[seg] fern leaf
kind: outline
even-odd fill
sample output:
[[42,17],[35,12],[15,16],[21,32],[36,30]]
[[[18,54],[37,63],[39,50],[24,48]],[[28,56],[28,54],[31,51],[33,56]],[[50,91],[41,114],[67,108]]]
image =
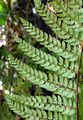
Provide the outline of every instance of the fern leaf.
[[74,9],[75,8],[80,8],[82,5],[82,0],[70,0],[69,3],[70,8]]
[[[56,97],[57,96],[53,96],[53,100],[50,96],[47,96],[46,98],[42,96],[37,96],[35,97],[31,96],[27,97],[15,95],[6,95],[5,97],[7,101],[7,102],[10,106],[11,110],[13,107],[17,107],[17,111],[18,110],[20,111],[24,109],[19,106],[21,105],[25,108],[26,106],[26,109],[37,109],[41,111],[41,110],[45,111],[45,110],[53,112],[58,112],[64,115],[66,115],[70,116],[75,114],[76,110],[76,108],[73,108],[69,106],[64,106],[63,103],[61,103],[63,100],[60,96]],[[36,110],[35,114],[37,112]],[[12,104],[12,108],[11,106]]]
[[[64,74],[66,71],[66,74],[71,74],[73,73],[74,75],[75,67],[76,65],[78,65],[73,62],[70,62],[66,60],[66,61],[63,62],[63,60],[60,56],[58,59],[53,56],[49,54],[47,54],[44,52],[34,47],[23,40],[23,41],[20,39],[16,37],[15,40],[19,43],[18,47],[23,53],[24,51],[24,54],[31,58],[32,58],[33,61],[37,64],[38,64],[46,69],[56,72],[57,70],[57,73],[61,73],[59,72],[62,71],[64,72],[62,73],[65,78]],[[74,65],[73,69],[70,67],[72,64]],[[68,75],[66,76],[67,78]],[[65,64],[66,63],[68,64]],[[69,68],[71,69],[68,69]],[[69,75],[70,76],[72,75]]]
[[[67,1],[69,2],[65,2],[62,0],[63,1],[57,0],[55,1],[49,2],[49,5],[51,5],[55,11],[56,15],[61,18],[64,22],[72,28],[75,29],[75,28],[79,28],[80,26],[79,17],[78,17],[76,12],[70,9],[68,4],[71,2]],[[77,8],[76,10],[78,10]]]
[[60,18],[58,18],[57,15],[55,15],[51,12],[38,0],[35,1],[35,6],[37,11],[39,14],[45,21],[52,29],[55,33],[57,35],[62,39],[70,39],[68,38],[72,37],[77,40],[74,41],[78,41],[78,34],[77,32],[75,37],[75,31],[66,24],[60,20],[62,19]]
[[79,56],[80,52],[79,47],[77,46],[71,47],[68,43],[66,46],[66,44],[63,40],[62,45],[59,40],[55,40],[57,39],[51,37],[51,36],[47,34],[42,32],[42,31],[37,28],[35,28],[32,24],[27,21],[26,21],[23,19],[21,19],[22,23],[23,23],[24,27],[26,30],[32,37],[32,39],[33,37],[36,41],[41,42],[39,43],[43,45],[51,51],[55,53],[59,56],[62,56],[64,58],[69,58],[70,61],[74,61],[77,60],[77,56]]
[[60,94],[60,95],[68,97],[68,98],[75,97],[75,91],[62,87],[64,86],[60,87],[57,85],[52,84],[54,83],[48,82],[48,78],[46,73],[45,75],[45,73],[32,68],[16,59],[14,61],[14,59],[10,54],[8,59],[9,59],[10,66],[11,64],[18,72],[23,78],[25,81],[27,79],[31,82],[36,85],[38,85],[43,88],[47,89],[47,90],[55,93],[56,94]]

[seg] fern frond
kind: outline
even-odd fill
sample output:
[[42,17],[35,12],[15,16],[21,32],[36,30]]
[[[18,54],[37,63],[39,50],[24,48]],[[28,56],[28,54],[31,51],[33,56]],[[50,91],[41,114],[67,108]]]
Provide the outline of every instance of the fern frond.
[[82,0],[69,0],[68,5],[69,6],[71,7],[69,8],[75,9],[73,8],[78,8],[82,7]]
[[68,39],[73,38],[74,42],[77,41],[78,41],[78,33],[75,33],[75,31],[62,21],[61,18],[58,18],[56,13],[56,16],[54,13],[50,12],[48,8],[43,5],[40,1],[41,0],[36,0],[35,2],[35,6],[37,11],[39,14],[51,28],[55,33],[57,35],[58,35],[59,38],[64,39]]
[[68,44],[66,44],[63,40],[62,44],[59,40],[57,40],[51,36],[47,34],[35,27],[30,23],[29,22],[24,20],[25,19],[21,19],[22,23],[23,23],[24,27],[26,30],[31,36],[33,38],[37,41],[41,43],[39,44],[42,44],[43,45],[51,51],[55,53],[56,54],[58,55],[56,56],[63,56],[61,57],[69,59],[69,61],[73,61],[77,60],[78,57],[80,53],[79,47],[77,46],[72,47]]
[[[65,0],[55,0],[54,2],[54,0],[51,2],[49,2],[49,6],[50,4],[53,8],[57,16],[61,18],[68,26],[69,24],[69,27],[75,29],[75,28],[79,28],[81,24],[80,25],[79,16],[78,18],[77,13],[69,8],[69,4],[70,2],[69,1],[65,2],[63,1]],[[75,9],[78,10],[78,9],[79,8]]]
[[64,25],[61,25],[62,23],[61,19],[57,18],[57,16],[53,14],[53,13],[49,11],[49,9],[42,4],[40,0],[36,0],[35,2],[34,0],[35,4],[36,10],[39,14],[51,28],[55,33],[57,35],[62,39],[66,39],[71,38],[69,37],[73,35],[73,31],[71,29],[71,33],[69,30],[67,25],[66,27],[64,23]]
[[[80,33],[82,31],[83,32],[83,28],[82,26],[81,23],[83,23],[83,8],[82,8],[82,0],[78,1],[78,3],[80,3],[81,4],[81,6],[80,6],[78,4],[76,5],[76,1],[74,1],[72,0],[72,1],[67,1],[67,2],[64,2],[64,0],[59,1],[61,0],[51,1],[51,2],[49,2],[49,4],[48,4],[48,9],[49,9],[49,5],[52,5],[50,7],[52,6],[54,11],[55,11],[55,13],[58,17],[60,17],[60,19],[62,19],[62,20],[65,24],[67,24],[70,28],[73,28],[74,31],[75,31],[75,34],[77,34]],[[79,38],[77,39],[82,40],[82,38],[81,37],[82,35],[79,35]],[[66,40],[71,42],[71,39],[68,40]],[[75,5],[76,5],[76,8]],[[77,6],[78,5],[78,7]],[[71,6],[73,6],[71,7]]]
[[[76,109],[77,108],[73,108],[72,106],[69,106],[67,99],[65,102],[67,102],[65,107],[64,105],[64,101],[63,103],[64,99],[59,96],[57,96],[57,97],[53,95],[52,98],[49,96],[46,97],[42,96],[34,96],[36,97],[30,96],[28,97],[16,95],[6,95],[5,97],[8,103],[9,105],[9,103],[12,104],[13,102],[13,106],[17,104],[20,105],[18,104],[22,105],[21,104],[25,107],[26,106],[28,108],[39,109],[40,110],[56,112],[56,111],[64,115],[65,114],[69,116],[73,115],[74,113],[75,115]],[[72,105],[72,102],[69,103]],[[20,111],[20,106],[19,109]]]
[[[83,1],[81,0],[69,0],[68,4],[68,8],[71,9],[71,10],[73,14],[72,15],[73,17],[75,13],[76,15],[75,19],[78,20],[79,20],[79,21],[81,28],[77,29],[77,32],[81,30],[82,30],[83,33],[83,26],[82,28],[81,23],[83,23],[83,7],[82,9]],[[80,40],[80,35],[79,38]]]
[[[48,75],[49,81],[50,82],[51,82],[58,85],[65,87],[69,89],[71,89],[75,91],[76,91],[77,88],[76,81],[72,79],[68,79],[63,77],[62,75],[58,75],[54,73],[54,74],[49,73]],[[63,92],[62,94],[64,94]],[[75,79],[75,78],[74,77],[74,79]]]
[[[66,76],[64,75],[65,71],[67,75],[68,73],[70,77],[72,73],[73,76],[74,74],[74,70],[76,73],[77,70],[75,66],[76,66],[78,65],[74,62],[70,62],[66,60],[63,60],[61,57],[57,58],[56,58],[53,56],[44,52],[43,51],[36,48],[23,40],[17,37],[15,37],[15,41],[19,43],[18,47],[23,53],[24,51],[24,54],[31,58],[32,58],[33,61],[37,64],[38,64],[46,69],[56,72],[56,70],[58,74],[59,73],[61,72],[61,74],[65,77],[68,77],[68,75]],[[73,66],[73,67],[70,66],[74,65]],[[64,71],[62,72],[60,71]]]
[[16,59],[13,58],[12,55],[9,55],[9,59],[8,57],[10,65],[14,67],[23,78],[25,81],[27,79],[31,82],[36,85],[38,85],[43,88],[47,89],[47,90],[52,92],[56,94],[60,94],[61,96],[65,96],[69,98],[74,97],[75,97],[75,93],[76,95],[75,91],[72,90],[64,87],[62,86],[56,85],[51,82],[48,82],[48,78],[46,73],[45,75],[45,73],[32,68]]
[[[6,98],[7,103],[9,106],[11,110],[12,110],[23,118],[27,119],[25,120],[30,120],[28,119],[32,120],[36,119],[34,120],[54,120],[58,119],[62,120],[60,119],[68,120],[72,120],[70,119],[74,120],[75,118],[74,115],[71,116],[67,115],[64,114],[63,116],[62,114],[55,111],[56,112],[47,111],[40,109],[29,108],[29,107],[25,105],[23,101],[19,102],[18,100],[16,101],[11,99],[11,97],[7,95],[5,95],[5,100]],[[72,119],[73,117],[74,119]]]
[[[19,50],[20,48],[22,52],[23,51],[25,55],[26,55],[32,58],[33,62],[34,60],[36,64],[40,64],[40,66],[42,66],[47,69],[50,70],[55,71],[57,71],[56,73],[56,74],[53,75],[49,73],[48,76],[49,74],[49,82],[51,82],[55,84],[56,86],[56,84],[59,85],[63,86],[67,88],[68,87],[70,89],[72,89],[76,91],[76,83],[73,81],[69,80],[64,77],[67,77],[72,78],[72,76],[69,72],[69,76],[67,70],[65,70],[65,73],[61,65],[60,69],[58,69],[58,71],[57,70],[57,69],[59,66],[57,68],[57,64],[55,63],[57,63],[55,58],[47,54],[42,51],[37,49],[38,48],[35,48],[23,40],[17,37],[15,37],[15,41],[17,41],[19,43],[18,48],[19,46]],[[53,61],[53,66],[52,64]],[[61,72],[61,76],[60,74]],[[63,93],[64,95],[64,92]]]
[[[60,60],[57,60],[58,59],[54,57],[48,54],[47,54],[44,52],[34,47],[28,43],[21,39],[15,36],[14,35],[14,39],[18,44],[19,42],[18,47],[23,53],[24,51],[24,54],[32,58],[33,61],[37,64],[38,64],[46,69],[54,71],[56,71],[54,74],[50,74],[50,73],[48,74],[49,80],[49,82],[54,83],[56,86],[56,84],[62,86],[67,87],[65,88],[73,89],[75,92],[77,87],[76,84],[77,83],[73,80],[70,80],[65,77],[73,78],[72,77],[70,73],[69,72],[69,76],[67,70],[64,72],[63,70],[65,65],[65,68],[71,68],[72,71],[75,67],[74,68],[74,64],[73,62],[68,64],[65,63],[68,63],[67,61],[62,64],[64,65],[60,64]],[[57,66],[57,62],[59,61],[59,63],[58,67]],[[58,70],[57,72],[57,69],[58,68],[61,68],[59,69]],[[72,69],[71,67],[72,65]]]
[[[78,99],[82,99],[82,94],[79,94],[79,85],[81,89],[81,91],[83,86],[80,85],[79,78],[83,79],[82,78],[83,73],[82,66],[83,68],[82,57],[82,47],[81,42],[83,39],[83,4],[82,0],[48,0],[47,4],[43,4],[43,0],[33,0],[33,6],[31,2],[31,6],[29,7],[34,6],[36,11],[35,13],[33,8],[33,10],[34,18],[33,16],[29,19],[30,21],[27,21],[22,18],[20,18],[21,22],[28,33],[28,35],[22,31],[23,33],[21,37],[21,38],[14,36],[15,44],[17,48],[14,50],[17,50],[16,54],[14,55],[18,55],[18,51],[19,49],[24,55],[22,56],[23,60],[22,61],[16,58],[15,58],[10,54],[8,54],[8,58],[6,59],[9,61],[8,68],[9,66],[13,67],[17,76],[14,75],[18,81],[14,84],[13,85],[15,89],[16,90],[12,92],[12,86],[7,87],[9,88],[11,87],[11,92],[9,91],[8,93],[5,89],[6,85],[3,90],[2,81],[1,82],[1,97],[5,98],[11,110],[22,117],[23,119],[28,120],[76,120],[81,118],[82,113],[81,106],[83,105],[83,101],[79,100],[80,102],[79,104]],[[32,20],[33,18],[37,19],[39,23],[36,24],[39,27],[35,27],[35,23],[33,24],[34,20]],[[29,95],[33,93],[32,88],[33,90],[33,84],[35,87],[34,95],[35,96]],[[20,93],[18,89],[22,88],[22,86],[24,90]],[[42,23],[42,29],[38,29],[40,28],[39,22],[40,23]],[[21,84],[18,83],[19,77],[22,82]],[[47,27],[44,31],[43,26],[44,25]],[[1,102],[3,102],[3,98],[1,98]],[[30,39],[27,40],[27,37],[30,37]],[[25,40],[20,39],[25,37]],[[20,94],[24,93],[26,96]],[[29,6],[30,0],[28,4],[28,8]],[[27,95],[27,91],[28,93],[29,91],[28,96]],[[33,22],[31,23],[29,22],[31,21]],[[27,90],[27,86],[29,86],[28,88]],[[43,45],[42,47],[40,46]],[[28,57],[28,62],[27,60]]]

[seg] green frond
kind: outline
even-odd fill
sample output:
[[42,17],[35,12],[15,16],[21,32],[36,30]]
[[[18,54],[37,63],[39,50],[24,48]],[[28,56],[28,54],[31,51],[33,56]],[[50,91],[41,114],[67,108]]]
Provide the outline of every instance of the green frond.
[[[72,28],[76,33],[77,34],[81,32],[82,31],[83,33],[83,26],[82,28],[81,23],[83,23],[83,8],[81,7],[82,5],[82,0],[78,1],[77,4],[76,3],[76,1],[71,0],[70,2],[70,0],[66,2],[62,0],[61,1],[59,0],[55,0],[57,1],[53,1],[49,2],[49,5],[51,5],[50,8],[52,5],[54,12],[55,10],[55,14],[59,17],[60,17],[60,18],[63,22],[69,26],[69,28]],[[83,35],[79,35],[79,38],[77,39],[82,40],[81,37]],[[70,38],[69,40],[65,41],[68,42],[66,41],[70,42],[69,41],[71,42]],[[80,6],[78,5],[80,2]],[[76,5],[76,7],[74,6]]]
[[65,115],[61,115],[61,113],[54,112],[41,110],[42,109],[36,109],[30,108],[21,103],[9,100],[7,102],[11,110],[12,110],[19,115],[24,118],[26,118],[26,120],[30,120],[28,119],[32,120],[36,119],[34,120],[52,120],[58,118],[60,119],[61,117],[63,119],[64,116],[65,120],[69,119],[67,120],[69,120],[70,119],[71,120],[71,117],[69,118],[69,117]]
[[[58,85],[65,87],[72,90],[76,91],[77,87],[76,82],[76,80],[70,79],[68,79],[62,76],[63,75],[58,75],[54,73],[54,74],[49,73],[48,75],[49,81],[50,82],[51,82]],[[62,94],[64,94],[63,92]],[[74,79],[75,79],[75,78],[74,77]]]
[[[48,70],[56,72],[56,70],[59,75],[60,71],[64,71],[60,73],[65,77],[68,77],[68,73],[69,75],[69,77],[73,75],[75,74],[74,71],[76,72],[77,70],[75,66],[76,66],[78,65],[74,62],[70,62],[61,58],[62,57],[56,58],[53,56],[44,52],[43,51],[36,48],[23,40],[17,37],[16,36],[15,41],[19,43],[18,47],[23,53],[24,51],[24,54],[31,58],[32,58],[33,61],[37,64],[38,64],[46,69],[48,69]],[[67,76],[64,75],[65,71],[67,75]],[[73,66],[73,67],[70,66],[74,65]]]
[[[61,23],[62,25],[61,19],[58,19],[56,15],[53,14],[55,13],[50,12],[48,8],[43,5],[42,2],[40,5],[38,1],[40,0],[35,1],[37,0],[34,1],[35,3],[36,10],[38,13],[45,21],[52,29],[55,33],[57,35],[62,39],[68,39],[70,37],[69,34],[66,33],[70,31],[68,31],[68,26],[64,27],[64,26],[63,24],[63,28],[61,28]],[[70,33],[72,37],[73,34],[73,31]],[[66,32],[65,30],[66,28]],[[49,18],[49,16],[50,16],[50,17]],[[50,18],[51,18],[51,19],[50,20]]]
[[[78,116],[77,114],[79,114],[80,119],[82,115],[82,109],[81,111],[82,105],[83,105],[81,100],[82,98],[82,94],[77,95],[80,92],[79,87],[82,89],[80,82],[78,86],[78,82],[79,77],[82,83],[82,76],[83,72],[82,67],[82,56],[81,52],[82,47],[80,43],[83,39],[83,30],[82,26],[83,20],[83,7],[82,9],[83,4],[82,0],[49,0],[46,5],[42,3],[41,0],[34,0],[34,6],[36,10],[36,16],[33,17],[39,18],[38,20],[42,19],[40,22],[44,21],[46,26],[45,33],[42,27],[42,30],[37,27],[28,21],[22,18],[20,18],[22,24],[28,34],[27,36],[23,31],[23,36],[24,37],[20,38],[16,36],[13,37],[16,44],[16,50],[21,52],[26,63],[25,63],[9,54],[7,60],[8,58],[9,63],[8,65],[14,68],[16,73],[18,73],[16,79],[22,79],[24,84],[28,85],[28,81],[31,85],[34,85],[35,89],[34,95],[33,97],[31,92],[27,96],[27,92],[29,89],[25,91],[26,93],[26,94],[22,95],[20,95],[24,93],[20,93],[16,91],[7,94],[4,88],[4,90],[3,91],[5,100],[6,98],[7,103],[12,111],[26,120],[76,120]],[[80,99],[80,103],[78,103],[78,98]],[[49,31],[46,31],[46,30],[48,26]],[[30,90],[34,87],[31,86]],[[31,21],[32,17],[31,19],[28,19]],[[28,57],[28,61],[27,63],[27,59]]]
[[[49,2],[49,6],[50,4],[53,8],[57,16],[61,18],[64,22],[65,23],[68,25],[70,26],[68,27],[75,29],[75,28],[79,28],[80,27],[80,23],[79,18],[77,15],[77,13],[69,8],[69,5],[70,1],[64,2],[66,1],[60,0],[54,0],[51,2]],[[75,9],[78,10],[78,9],[79,8]]]
[[55,53],[56,54],[58,55],[56,56],[63,56],[61,57],[69,59],[69,61],[73,61],[77,60],[78,57],[80,53],[80,50],[78,45],[73,47],[72,47],[68,44],[67,44],[63,41],[62,43],[58,40],[47,34],[35,27],[30,23],[29,22],[24,20],[25,19],[21,19],[22,23],[23,23],[24,27],[26,30],[31,36],[33,38],[37,41],[41,43],[39,44],[42,44],[43,45],[51,51]]
[[68,4],[68,8],[72,11],[72,16],[74,16],[74,13],[76,17],[74,18],[79,21],[81,27],[82,29],[81,23],[83,23],[83,10],[82,6],[83,2],[82,0],[75,0],[77,1],[73,0],[69,0]]
[[[50,55],[47,54],[42,51],[37,49],[38,48],[35,48],[23,40],[22,42],[22,39],[15,37],[15,41],[17,41],[19,43],[18,48],[22,50],[20,51],[23,51],[25,55],[26,55],[32,58],[32,59],[36,64],[40,64],[40,66],[42,66],[47,69],[49,70],[56,71],[57,71],[56,74],[52,75],[53,74],[49,74],[49,82],[51,82],[55,84],[56,86],[56,84],[59,85],[63,86],[67,88],[68,87],[70,89],[74,89],[76,92],[76,84],[73,80],[73,83],[72,81],[65,78],[66,77],[72,78],[72,74],[69,73],[69,76],[67,70],[64,71],[64,69],[61,65],[60,69],[56,69],[60,66],[56,66],[58,65],[56,64],[58,60],[56,62],[56,59]],[[53,66],[52,64],[53,61]],[[61,76],[60,74],[61,71]],[[60,60],[59,61],[60,63]],[[72,64],[71,65],[72,67]],[[63,93],[64,95],[64,92]]]
[[82,7],[82,0],[69,0],[68,5],[69,6],[71,7],[69,8],[75,9],[73,8],[78,8]]
[[[69,89],[74,89],[72,90],[76,91],[76,82],[73,80],[69,80],[65,77],[73,78],[72,77],[71,75],[73,75],[69,73],[69,76],[67,70],[64,72],[63,69],[64,69],[63,66],[59,66],[63,64],[60,64],[60,60],[56,60],[58,59],[54,57],[48,54],[47,54],[44,52],[34,47],[28,43],[21,39],[17,37],[14,37],[14,40],[19,43],[18,46],[19,49],[23,52],[24,52],[24,54],[30,57],[31,57],[32,60],[37,64],[38,64],[46,69],[54,71],[57,71],[53,74],[48,73],[50,74],[48,74],[49,80],[49,82],[54,83],[56,86],[56,84],[62,86],[63,86]],[[72,63],[66,64],[64,64],[68,62],[64,62],[63,65],[65,65],[65,68],[69,68],[69,65],[72,66],[72,70],[75,68],[74,65],[73,61]],[[59,65],[57,68],[57,61]],[[59,67],[61,69],[56,69]]]
[[[36,116],[34,116],[34,113],[33,115],[34,117],[37,117],[37,110],[41,112],[39,113],[42,114],[42,111],[46,112],[47,110],[47,113],[44,114],[47,114],[46,116],[48,117],[48,111],[49,112],[52,112],[54,115],[54,112],[59,112],[59,114],[68,115],[68,116],[72,116],[76,113],[76,109],[75,105],[74,107],[72,106],[76,104],[75,103],[74,101],[72,105],[72,101],[67,99],[63,98],[62,98],[59,96],[56,97],[54,94],[52,97],[48,96],[44,97],[45,96],[37,96],[33,97],[35,96],[30,96],[26,97],[22,95],[22,96],[17,95],[13,95],[9,94],[11,95],[5,95],[5,98],[7,102],[10,107],[10,109],[13,109],[14,111],[15,112],[21,114],[19,115],[26,115],[26,112],[28,116],[28,110],[29,108],[30,112],[34,110],[35,110],[35,112]],[[64,106],[64,102],[66,103]],[[70,103],[68,102],[70,101]],[[27,116],[23,116],[25,117]],[[41,117],[43,117],[42,115]],[[24,112],[21,112],[22,111]]]
[[50,82],[48,77],[46,73],[42,72],[32,68],[16,59],[13,58],[12,55],[9,55],[8,61],[9,59],[9,64],[14,67],[23,78],[24,80],[28,80],[33,83],[33,84],[38,85],[43,88],[47,89],[47,90],[56,93],[54,94],[59,94],[63,96],[65,96],[69,98],[74,97],[75,99],[75,94],[76,94],[74,90],[66,88],[66,87],[58,85],[58,84],[55,85],[54,83]]
[[56,16],[53,12],[49,12],[51,11],[45,6],[41,3],[41,5],[37,3],[39,2],[37,2],[38,0],[37,1],[35,0],[35,4],[36,10],[38,13],[51,28],[55,33],[57,36],[58,34],[58,37],[62,39],[66,39],[66,42],[68,39],[68,42],[70,38],[73,38],[72,42],[77,42],[75,43],[79,42],[78,39],[78,32],[76,32],[66,24],[64,23],[65,22],[60,19],[62,18],[57,17],[57,13]]

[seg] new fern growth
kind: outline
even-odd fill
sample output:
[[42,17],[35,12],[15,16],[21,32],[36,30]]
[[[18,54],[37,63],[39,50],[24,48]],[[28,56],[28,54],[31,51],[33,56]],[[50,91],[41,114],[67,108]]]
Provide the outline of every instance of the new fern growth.
[[[24,63],[10,54],[8,57],[8,59],[10,66],[14,67],[18,73],[24,81],[29,81],[33,84],[42,88],[46,89],[46,90],[51,92],[52,95],[42,96],[44,95],[38,96],[30,96],[18,95],[14,94],[4,95],[7,102],[11,110],[12,110],[19,115],[27,120],[78,120],[77,117],[77,106],[76,102],[78,91],[77,78],[78,72],[81,53],[80,47],[80,43],[81,39],[79,35],[81,35],[82,29],[82,20],[83,10],[81,6],[82,6],[82,0],[72,0],[65,2],[63,1],[65,0],[57,0],[50,2],[46,5],[42,4],[40,0],[34,0],[35,7],[38,15],[42,17],[42,18],[45,22],[52,30],[55,35],[55,36],[46,33],[41,30],[33,25],[28,21],[21,18],[21,21],[26,31],[30,36],[30,39],[33,40],[33,39],[44,47],[48,49],[48,52],[39,48],[38,48],[31,43],[29,43],[27,37],[26,39],[17,37],[19,36],[14,36],[14,40],[17,44],[18,50],[19,50],[25,55],[27,59],[30,58],[33,63],[40,66],[39,68],[33,67],[26,63]],[[52,6],[53,10],[51,10],[49,6]]]

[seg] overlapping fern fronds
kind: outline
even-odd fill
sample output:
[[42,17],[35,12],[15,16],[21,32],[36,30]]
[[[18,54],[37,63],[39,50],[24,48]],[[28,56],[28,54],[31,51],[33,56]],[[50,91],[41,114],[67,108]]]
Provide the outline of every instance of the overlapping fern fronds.
[[[15,58],[11,55],[8,56],[8,59],[10,66],[14,67],[22,78],[22,79],[30,81],[33,84],[52,92],[52,96],[28,96],[28,97],[16,95],[5,95],[5,97],[10,108],[12,110],[19,115],[27,120],[34,120],[32,119],[39,120],[76,120],[76,114],[77,108],[76,103],[78,87],[77,84],[77,74],[78,72],[81,53],[80,46],[80,41],[81,39],[79,35],[81,35],[82,29],[82,20],[81,20],[83,12],[82,5],[82,1],[76,0],[72,0],[65,2],[62,0],[58,0],[51,2],[50,3],[46,5],[42,4],[40,0],[34,0],[36,10],[38,15],[40,15],[45,22],[52,30],[55,35],[56,36],[53,36],[44,32],[38,28],[34,26],[29,22],[21,18],[21,21],[25,29],[28,33],[30,36],[31,41],[33,39],[38,42],[44,47],[48,49],[49,52],[44,51],[39,48],[36,47],[32,44],[28,42],[28,39],[22,39],[16,36],[14,38],[17,44],[18,49],[28,58],[32,60],[34,64],[38,65],[43,69],[39,69],[32,67],[28,64],[26,64]],[[52,6],[53,10],[50,9],[50,5]]]
[[59,84],[55,81],[53,80],[56,80],[56,75],[53,74],[53,77],[50,76],[52,76],[50,72],[50,74],[48,77],[47,74],[38,70],[34,69],[28,65],[24,64],[24,63],[19,61],[18,59],[14,59],[10,54],[9,56],[8,60],[9,58],[9,63],[15,68],[25,81],[27,78],[29,81],[36,85],[38,85],[43,88],[47,89],[47,90],[55,93],[56,94],[60,94],[60,95],[68,97],[68,98],[75,97],[76,89],[73,89],[74,82],[71,89],[69,88],[65,85],[64,86]]

